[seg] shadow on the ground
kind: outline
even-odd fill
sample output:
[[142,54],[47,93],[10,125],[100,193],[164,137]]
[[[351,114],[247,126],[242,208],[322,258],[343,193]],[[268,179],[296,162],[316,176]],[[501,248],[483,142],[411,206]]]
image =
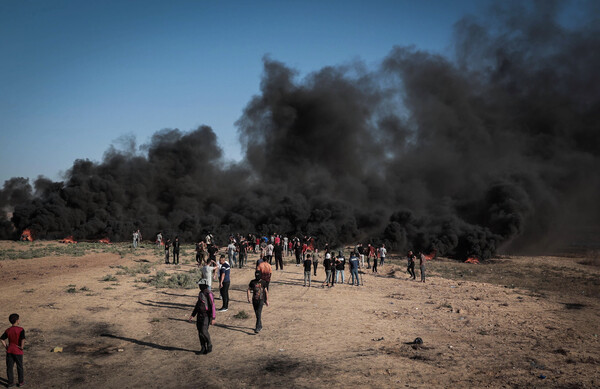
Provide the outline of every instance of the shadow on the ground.
[[198,351],[194,350],[185,349],[171,346],[166,346],[154,343],[144,341],[132,338],[124,337],[106,333],[99,336],[105,337],[127,341],[135,344],[152,348],[167,351],[182,351],[195,353]]

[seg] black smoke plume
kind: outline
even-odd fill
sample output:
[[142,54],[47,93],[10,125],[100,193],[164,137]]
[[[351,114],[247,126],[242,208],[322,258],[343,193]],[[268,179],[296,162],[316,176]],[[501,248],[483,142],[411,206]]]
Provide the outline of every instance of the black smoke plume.
[[38,237],[53,239],[73,234],[76,239],[110,238],[114,240],[129,240],[132,231],[140,227],[146,238],[160,231],[192,242],[210,231],[222,241],[228,233],[275,233],[316,236],[319,243],[335,245],[363,240],[386,243],[399,250],[437,250],[440,255],[489,257],[502,247],[508,250],[534,249],[570,240],[570,234],[598,229],[600,188],[600,36],[597,7],[593,3],[577,27],[565,27],[558,22],[562,8],[557,1],[497,5],[492,18],[480,21],[470,16],[459,21],[455,28],[455,58],[448,58],[409,47],[395,47],[377,70],[371,70],[359,63],[322,69],[300,79],[294,69],[266,57],[259,95],[252,97],[237,124],[246,159],[238,163],[226,163],[212,129],[205,126],[188,133],[166,129],[155,134],[149,144],[124,150],[109,148],[100,164],[78,159],[60,183],[38,177],[32,189],[27,181],[16,177],[6,182],[0,196],[0,207],[13,211],[12,224],[2,219],[3,238],[30,227]]

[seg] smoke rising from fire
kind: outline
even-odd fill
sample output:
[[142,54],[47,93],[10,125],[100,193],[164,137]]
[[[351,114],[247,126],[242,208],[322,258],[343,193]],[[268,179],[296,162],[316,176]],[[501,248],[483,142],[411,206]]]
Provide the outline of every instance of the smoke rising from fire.
[[324,68],[301,78],[287,65],[265,57],[260,93],[250,100],[237,124],[246,159],[239,163],[226,163],[213,130],[206,125],[188,133],[169,129],[157,132],[139,154],[134,146],[125,150],[109,148],[100,164],[78,159],[61,183],[39,178],[32,189],[27,181],[16,177],[6,182],[0,196],[0,207],[14,210],[11,224],[7,219],[1,220],[2,237],[13,237],[28,227],[39,237],[125,240],[139,227],[146,238],[160,231],[192,242],[208,231],[222,238],[231,232],[284,233],[316,236],[319,243],[339,244],[365,240],[388,243],[397,249],[436,250],[443,255],[489,257],[502,246],[520,249],[543,245],[573,225],[598,226],[600,189],[600,84],[597,71],[600,67],[600,33],[597,12],[589,11],[589,20],[572,29],[558,24],[559,3],[538,1],[532,5],[498,5],[491,20],[463,19],[456,24],[453,59],[407,47],[395,47],[375,71],[359,63]]

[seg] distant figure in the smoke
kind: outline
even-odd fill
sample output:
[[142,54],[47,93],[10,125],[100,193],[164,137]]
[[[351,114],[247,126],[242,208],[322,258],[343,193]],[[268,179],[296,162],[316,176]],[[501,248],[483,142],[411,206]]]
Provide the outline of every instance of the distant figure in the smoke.
[[170,239],[167,239],[164,246],[165,254],[165,264],[169,264],[169,254],[171,243]]
[[159,232],[156,237],[156,243],[159,247],[162,243],[162,236],[161,232]]
[[137,230],[138,238],[138,245],[142,243],[143,237],[142,239],[142,234],[140,230],[140,229]]
[[420,272],[421,278],[421,282],[425,283],[425,266],[426,260],[425,255],[421,252],[420,251],[419,256]]
[[214,239],[212,234],[209,232],[208,232],[205,238],[205,242],[207,245],[207,246],[212,244],[213,240]]
[[415,265],[415,261],[416,257],[412,251],[409,251],[407,255],[408,264],[407,267],[407,271],[413,280],[417,279],[416,278],[415,271],[414,272]]
[[385,261],[385,256],[386,258],[387,251],[384,244],[383,243],[379,249],[380,265],[381,266],[383,266]]
[[230,264],[225,260],[225,255],[221,255],[220,258],[219,279],[220,294],[222,299],[222,307],[217,311],[224,312],[228,310],[229,297],[230,275]]
[[179,263],[180,243],[179,238],[176,236],[172,244],[173,248],[172,247],[173,257],[173,264],[179,264]]
[[276,266],[276,270],[283,270],[283,247],[280,241],[274,247],[273,251],[275,259]]
[[368,244],[368,252],[367,261],[368,269],[371,265],[370,264],[371,259],[373,259],[373,261],[376,261],[376,255],[375,246]]
[[365,266],[364,261],[364,256],[362,243],[358,243],[355,247],[355,254],[359,256],[358,257],[361,263],[362,268],[363,267]]
[[196,324],[200,342],[201,344],[201,349],[199,353],[206,354],[210,353],[212,350],[212,344],[208,330],[210,324],[214,325],[216,317],[214,302],[214,297],[212,292],[208,286],[205,279],[201,279],[198,283],[200,291],[197,302],[193,311],[188,320],[191,322],[192,318],[197,315],[197,320]]
[[[265,286],[264,282],[261,278],[261,272],[257,270],[255,273],[255,277],[249,284],[247,291],[247,297],[249,304],[251,301],[256,317],[256,323],[254,331],[255,333],[259,333],[262,328],[262,321],[261,319],[263,304],[267,306],[269,305],[268,300],[268,291]],[[252,302],[250,299],[250,294],[252,291]]]
[[319,252],[317,248],[316,247],[312,256],[313,268],[313,273],[316,278],[317,275],[317,269],[320,258],[320,256]]
[[137,248],[138,242],[138,237],[139,235],[137,231],[134,231],[133,234],[133,247],[134,249]]
[[218,253],[218,248],[216,245],[212,244],[211,244],[209,245],[208,245],[207,249],[209,261],[217,261],[216,257],[217,251]]
[[283,244],[284,252],[285,256],[288,256],[288,238],[286,235],[283,239]]

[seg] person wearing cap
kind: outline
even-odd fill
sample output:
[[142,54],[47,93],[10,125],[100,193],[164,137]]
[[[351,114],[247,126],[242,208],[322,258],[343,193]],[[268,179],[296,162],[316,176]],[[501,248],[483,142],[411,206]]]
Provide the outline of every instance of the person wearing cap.
[[[263,304],[267,306],[269,305],[268,300],[268,290],[266,289],[264,281],[261,278],[262,274],[259,270],[255,270],[255,278],[249,284],[247,291],[247,298],[249,303],[252,303],[253,307],[256,317],[256,325],[254,331],[255,333],[259,333],[262,328],[262,320],[261,320]],[[252,300],[250,300],[250,294],[252,291]]]
[[196,324],[201,345],[201,349],[199,353],[206,354],[210,353],[212,350],[212,344],[208,330],[210,324],[214,325],[216,317],[213,294],[209,288],[206,279],[201,279],[198,284],[200,290],[197,302],[193,311],[188,320],[191,321],[197,314],[197,320]]

